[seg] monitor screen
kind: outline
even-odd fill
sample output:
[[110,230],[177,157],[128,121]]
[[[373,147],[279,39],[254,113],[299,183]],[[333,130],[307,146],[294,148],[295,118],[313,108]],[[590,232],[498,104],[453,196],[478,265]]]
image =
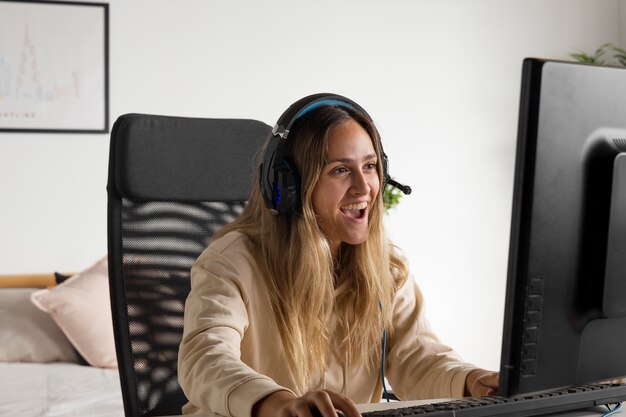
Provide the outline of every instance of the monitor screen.
[[511,234],[501,361],[500,394],[507,396],[611,379],[626,375],[626,69],[527,58],[523,64]]

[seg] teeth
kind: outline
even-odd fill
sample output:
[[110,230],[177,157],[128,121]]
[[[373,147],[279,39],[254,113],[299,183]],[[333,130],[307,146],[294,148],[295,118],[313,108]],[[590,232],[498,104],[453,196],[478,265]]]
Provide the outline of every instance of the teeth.
[[368,205],[368,203],[366,202],[361,202],[363,203],[353,204],[349,204],[341,207],[342,210],[360,210],[365,209]]

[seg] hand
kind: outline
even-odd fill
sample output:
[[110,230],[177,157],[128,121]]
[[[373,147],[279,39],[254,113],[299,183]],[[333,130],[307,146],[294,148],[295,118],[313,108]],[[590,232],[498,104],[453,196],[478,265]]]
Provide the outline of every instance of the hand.
[[263,398],[254,405],[252,412],[252,417],[339,417],[338,411],[347,417],[362,417],[354,402],[346,396],[327,390],[319,390],[317,391],[311,391],[300,397],[296,397],[291,393],[287,391],[277,391]]
[[497,392],[499,384],[499,373],[480,369],[469,372],[466,378],[465,389],[465,396],[484,396],[495,395]]

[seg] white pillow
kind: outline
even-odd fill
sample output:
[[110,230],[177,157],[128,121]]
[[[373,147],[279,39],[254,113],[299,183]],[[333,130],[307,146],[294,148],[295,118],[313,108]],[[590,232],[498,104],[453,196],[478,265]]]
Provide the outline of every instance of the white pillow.
[[108,274],[108,263],[105,257],[87,269],[69,278],[58,286],[33,293],[31,299],[33,303],[43,311],[48,312],[75,348],[90,365],[103,368],[115,368],[117,364],[115,349],[109,293]]
[[0,293],[0,351],[0,362],[35,362],[39,363],[56,362],[65,362],[78,363],[79,359],[73,346],[50,316],[36,308],[30,301],[31,294],[37,290],[33,288],[1,288]]

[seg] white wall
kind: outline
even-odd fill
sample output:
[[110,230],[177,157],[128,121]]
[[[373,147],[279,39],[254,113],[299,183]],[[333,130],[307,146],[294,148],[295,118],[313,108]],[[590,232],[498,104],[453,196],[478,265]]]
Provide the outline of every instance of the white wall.
[[619,6],[620,10],[620,14],[619,33],[620,34],[619,39],[619,45],[622,49],[626,49],[626,0],[620,0]]
[[[390,160],[392,176],[411,185],[414,191],[389,217],[390,235],[406,253],[414,275],[424,291],[431,322],[443,340],[457,348],[467,359],[487,368],[498,369],[506,272],[521,61],[526,56],[566,59],[573,50],[592,51],[602,43],[624,41],[624,0],[343,0],[294,1],[194,0],[110,0],[110,38],[111,124],[120,113],[135,112],[207,117],[251,117],[272,124],[288,104],[309,93],[324,91],[342,93],[361,103],[378,122]],[[108,135],[28,134],[1,134],[0,139],[0,273],[81,270],[106,252],[106,192]]]

